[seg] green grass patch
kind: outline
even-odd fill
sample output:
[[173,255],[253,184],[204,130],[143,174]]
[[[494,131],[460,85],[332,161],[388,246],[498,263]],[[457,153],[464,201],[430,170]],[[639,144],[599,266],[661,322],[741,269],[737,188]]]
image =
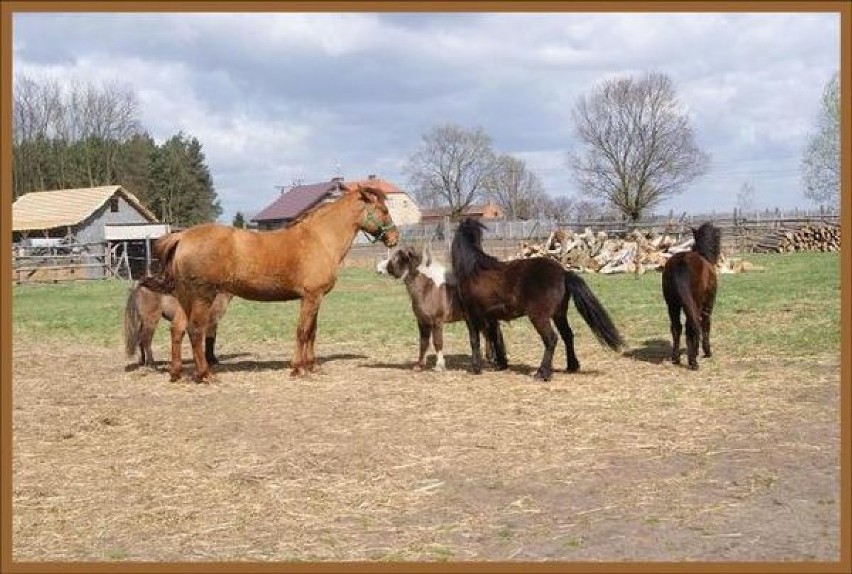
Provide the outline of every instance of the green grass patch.
[[[718,296],[713,317],[713,341],[718,351],[741,355],[806,356],[840,352],[840,258],[838,253],[793,253],[745,256],[749,261],[767,268],[763,271],[720,275]],[[17,339],[62,339],[108,346],[121,345],[124,306],[129,290],[127,282],[103,281],[42,285],[16,285],[13,290],[13,333]],[[354,342],[416,349],[416,326],[407,293],[401,283],[368,269],[342,268],[335,290],[326,296],[319,314],[319,342]],[[642,346],[653,340],[669,343],[669,325],[658,272],[649,272],[637,278],[631,275],[583,275],[633,348]],[[291,342],[294,337],[300,302],[263,303],[234,299],[220,327],[220,338],[247,342],[268,341]],[[527,321],[522,318],[506,327],[508,342],[526,341],[537,348],[540,342]],[[572,307],[568,315],[579,341],[592,336]],[[448,325],[445,334],[447,342],[467,340],[463,323]],[[157,334],[158,344],[165,344],[167,331],[162,325]]]

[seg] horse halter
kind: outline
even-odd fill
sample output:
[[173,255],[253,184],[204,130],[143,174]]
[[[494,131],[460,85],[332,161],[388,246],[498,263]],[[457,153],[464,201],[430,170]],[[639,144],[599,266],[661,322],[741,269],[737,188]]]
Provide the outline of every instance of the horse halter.
[[[380,221],[376,215],[375,208],[367,209],[361,228],[367,236],[370,243],[375,243],[384,239],[388,232],[396,229],[396,225],[392,223],[390,225],[386,225]],[[370,224],[374,224],[376,228],[376,232],[366,232],[365,227]]]

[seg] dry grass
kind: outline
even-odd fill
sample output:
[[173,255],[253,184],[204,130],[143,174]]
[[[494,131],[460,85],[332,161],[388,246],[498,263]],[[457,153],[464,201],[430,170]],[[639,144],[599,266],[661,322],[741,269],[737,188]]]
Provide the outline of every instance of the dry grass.
[[[127,371],[119,348],[90,345],[57,349],[46,342],[16,340],[14,347],[14,560],[261,560],[265,561],[370,560],[835,560],[839,559],[839,357],[789,358],[716,356],[694,373],[661,361],[662,343],[652,342],[624,357],[608,353],[583,337],[577,342],[582,371],[574,376],[558,372],[549,384],[535,383],[529,376],[541,355],[538,342],[517,329],[507,329],[512,371],[470,376],[465,355],[449,355],[447,373],[411,373],[414,341],[374,345],[317,341],[323,373],[295,380],[285,371],[293,346],[220,339],[223,363],[214,384],[169,383],[164,372]],[[449,352],[465,353],[462,339],[450,334]]]

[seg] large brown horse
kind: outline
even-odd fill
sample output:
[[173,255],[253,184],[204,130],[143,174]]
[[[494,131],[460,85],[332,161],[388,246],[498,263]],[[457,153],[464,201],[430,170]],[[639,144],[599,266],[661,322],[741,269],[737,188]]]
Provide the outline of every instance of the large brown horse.
[[[318,313],[323,297],[335,286],[340,263],[348,252],[357,233],[361,230],[390,247],[396,246],[399,234],[388,210],[383,191],[368,186],[356,184],[344,189],[340,198],[317,207],[286,228],[272,231],[251,231],[215,224],[203,224],[163,237],[153,246],[162,264],[162,275],[143,279],[143,284],[157,292],[173,292],[187,314],[189,333],[196,370],[195,380],[204,382],[211,375],[202,348],[208,326],[211,305],[217,293],[226,292],[246,299],[260,301],[283,301],[300,299],[301,303],[291,375],[300,375],[317,370],[314,349]],[[179,329],[172,328],[171,380],[181,377],[181,344],[184,333]]]
[[712,355],[710,340],[711,316],[714,306],[717,288],[716,265],[720,256],[721,242],[721,231],[709,222],[705,222],[699,228],[693,228],[694,243],[691,251],[677,253],[666,262],[662,275],[662,290],[668,309],[672,339],[672,350],[671,359],[674,364],[680,364],[680,339],[682,331],[680,313],[682,308],[686,318],[686,336],[688,365],[690,369],[698,370],[697,361],[699,337],[705,358]]
[[[133,356],[138,348],[140,356],[139,366],[155,367],[152,349],[152,343],[156,327],[162,317],[173,324],[177,323],[180,329],[186,329],[186,316],[176,298],[170,295],[155,292],[138,283],[129,293],[125,308],[124,323],[125,351],[128,357]],[[218,364],[219,362],[215,354],[215,347],[218,324],[225,312],[232,297],[230,293],[220,293],[216,297],[211,308],[210,324],[205,341],[205,355],[209,364]]]
[[546,381],[552,377],[552,360],[558,339],[551,325],[551,320],[555,325],[566,346],[566,372],[576,372],[580,367],[573,344],[573,333],[567,319],[567,311],[572,295],[577,309],[600,343],[617,351],[625,344],[605,309],[583,279],[571,270],[566,270],[555,260],[548,258],[521,259],[502,262],[482,250],[482,232],[485,226],[474,219],[465,219],[460,223],[453,240],[451,256],[453,272],[458,282],[458,289],[470,340],[472,355],[472,371],[476,374],[481,372],[481,355],[479,334],[483,329],[490,342],[494,344],[498,363],[506,364],[505,350],[493,326],[500,320],[508,321],[526,315],[540,336],[545,349],[540,365],[533,376]]

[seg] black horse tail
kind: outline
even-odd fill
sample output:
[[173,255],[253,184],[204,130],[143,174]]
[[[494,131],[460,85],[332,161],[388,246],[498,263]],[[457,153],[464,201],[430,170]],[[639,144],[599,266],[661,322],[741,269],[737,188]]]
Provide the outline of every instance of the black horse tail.
[[155,242],[154,248],[161,261],[161,274],[157,276],[148,276],[142,279],[139,284],[155,292],[163,294],[169,294],[173,292],[175,288],[174,265],[174,258],[177,247],[182,235],[179,231],[163,237],[159,239]]
[[687,321],[696,332],[700,332],[700,315],[698,307],[691,290],[691,277],[690,270],[686,261],[680,260],[671,270],[671,274],[670,279],[673,284],[675,292],[682,305]]
[[620,350],[625,344],[622,337],[613,323],[607,312],[583,279],[575,272],[568,270],[565,274],[565,285],[569,294],[573,295],[576,309],[595,335],[599,342],[616,351]]
[[130,291],[126,304],[124,316],[124,334],[125,350],[128,357],[133,356],[140,343],[141,337],[141,333],[142,321],[137,302],[138,298],[139,287],[138,285]]

